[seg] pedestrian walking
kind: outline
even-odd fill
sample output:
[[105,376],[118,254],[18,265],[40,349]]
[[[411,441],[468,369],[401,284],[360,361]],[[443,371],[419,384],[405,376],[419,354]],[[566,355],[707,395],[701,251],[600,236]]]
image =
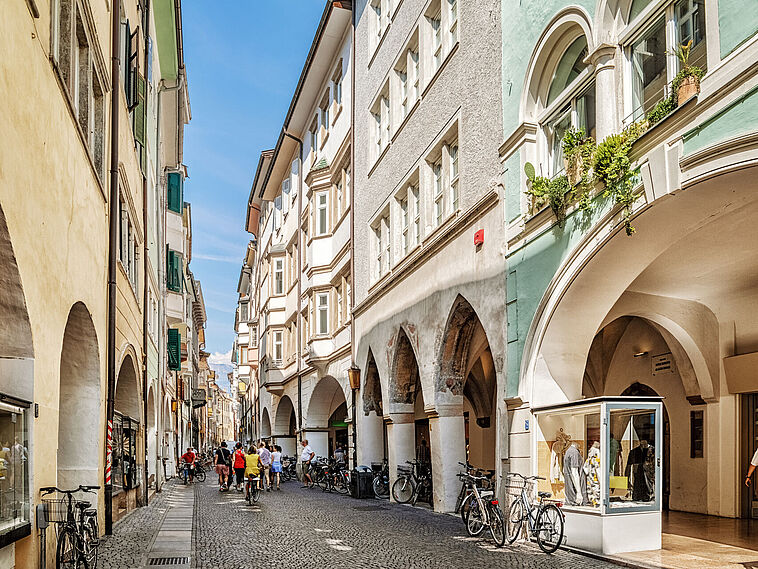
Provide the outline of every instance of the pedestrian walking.
[[270,491],[269,471],[271,463],[271,453],[266,447],[265,443],[261,442],[259,446],[258,453],[260,457],[262,471],[261,476],[265,481],[266,491]]
[[236,488],[238,492],[242,492],[242,487],[244,480],[244,475],[246,467],[245,454],[242,445],[242,443],[238,442],[233,455],[233,465],[235,477]]
[[185,482],[189,481],[189,483],[193,483],[194,475],[195,463],[197,456],[193,451],[192,447],[188,447],[185,453],[180,457],[183,462],[182,467],[182,472]]
[[216,471],[219,476],[219,482],[220,490],[228,490],[229,474],[229,470],[231,463],[231,454],[227,446],[225,440],[217,450],[214,459],[214,463]]
[[271,454],[271,482],[273,486],[274,479],[276,483],[276,490],[280,492],[280,477],[282,470],[282,456],[281,447],[277,445],[274,445],[274,450]]
[[304,439],[300,442],[303,448],[301,454],[301,463],[303,475],[303,480],[305,483],[302,487],[307,488],[314,486],[310,474],[311,462],[314,458],[315,454],[309,444],[307,439]]
[[335,461],[342,464],[345,460],[345,453],[341,443],[338,443],[334,452],[334,457]]

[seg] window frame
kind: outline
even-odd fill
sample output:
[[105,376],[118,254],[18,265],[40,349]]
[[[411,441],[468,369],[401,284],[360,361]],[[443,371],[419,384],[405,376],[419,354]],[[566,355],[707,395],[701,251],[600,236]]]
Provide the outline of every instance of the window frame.
[[315,324],[316,328],[316,336],[328,336],[329,334],[330,323],[329,312],[329,291],[323,292],[324,291],[315,293],[315,308],[316,320]]
[[280,296],[285,294],[284,271],[284,258],[280,256],[273,258],[272,283],[272,296]]
[[315,208],[314,209],[314,237],[319,237],[327,235],[329,232],[328,191],[322,191],[314,193]]

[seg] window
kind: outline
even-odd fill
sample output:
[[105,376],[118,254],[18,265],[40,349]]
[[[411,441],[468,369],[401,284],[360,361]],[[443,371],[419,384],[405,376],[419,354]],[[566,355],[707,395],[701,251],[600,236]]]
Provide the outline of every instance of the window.
[[314,119],[310,129],[309,130],[309,134],[311,150],[311,159],[310,157],[311,164],[315,163],[316,158],[319,146],[318,147],[319,140],[318,121],[318,117],[314,118]]
[[282,207],[282,214],[286,215],[289,209],[291,203],[289,198],[290,188],[290,180],[291,179],[287,178],[283,180],[281,187],[282,197],[281,201]]
[[340,107],[342,104],[342,61],[340,61],[334,74],[332,80],[332,96],[334,103],[336,107]]
[[410,70],[412,83],[411,92],[411,96],[413,103],[418,99],[420,94],[419,85],[420,78],[419,63],[419,54],[417,46],[414,50],[409,50]]
[[321,136],[320,141],[320,146],[324,145],[328,136],[330,121],[329,117],[330,113],[329,90],[327,90],[322,99],[319,109],[321,128],[320,132]]
[[451,212],[456,212],[459,208],[459,191],[458,184],[459,186],[458,173],[458,146],[457,143],[449,146],[450,174],[450,185],[451,207]]
[[401,216],[401,241],[402,251],[404,255],[408,253],[410,241],[409,237],[409,225],[408,196],[406,195],[399,201]]
[[438,13],[430,19],[432,31],[432,44],[433,52],[432,50],[433,71],[437,71],[441,65],[443,56],[442,53],[442,39],[441,18],[441,14]]
[[258,347],[258,343],[257,326],[252,326],[250,329],[250,347],[252,348],[256,348]]
[[336,306],[336,316],[337,328],[341,328],[343,321],[343,298],[342,294],[343,288],[341,284],[335,288]]
[[246,301],[240,303],[240,314],[239,318],[241,322],[247,322],[248,318],[248,309],[249,303]]
[[448,23],[447,30],[448,28],[450,50],[458,40],[458,25],[457,0],[447,0],[448,6]]
[[284,272],[283,267],[284,263],[284,259],[280,257],[274,259],[274,288],[273,295],[280,295],[284,293]]
[[[136,290],[138,286],[138,276],[139,246],[137,239],[134,225],[131,218],[127,204],[122,199],[119,204],[120,208],[119,255],[119,260],[126,273],[131,286]],[[181,281],[179,281],[179,287],[181,287]]]
[[413,241],[414,245],[420,244],[421,218],[420,195],[418,186],[410,186],[409,192],[412,206],[413,220]]
[[29,408],[10,404],[5,396],[6,401],[0,402],[0,437],[2,435],[4,459],[0,459],[0,472],[2,476],[2,484],[3,506],[0,510],[0,536],[7,534],[21,526],[30,523],[30,513],[29,490],[30,485],[28,464],[29,464],[30,447],[28,435]]
[[330,295],[327,293],[317,293],[316,298],[317,324],[316,334],[321,335],[327,335],[329,332],[329,315],[328,311],[329,305],[328,299]]
[[247,365],[248,361],[248,352],[246,347],[242,346],[240,346],[239,351],[239,357],[240,355],[239,364],[242,365]]
[[316,195],[316,235],[325,235],[328,231],[328,197],[326,192],[323,192]]
[[273,355],[274,363],[277,365],[281,364],[283,357],[283,332],[280,330],[275,330],[273,333]]
[[[166,278],[167,290],[178,293],[182,293],[183,289],[183,257],[181,253],[168,249],[167,250]],[[118,251],[122,251],[120,247]]]
[[440,160],[432,165],[434,199],[434,215],[435,223],[437,226],[441,224],[444,216],[444,197],[442,177],[442,161],[440,157]]
[[280,194],[274,199],[273,220],[273,230],[276,231],[281,227],[282,217],[282,195]]
[[344,196],[345,190],[343,186],[343,177],[341,174],[336,181],[334,189],[335,193],[335,197],[336,219],[340,218],[344,210]]
[[390,141],[391,124],[390,113],[389,84],[385,84],[384,89],[372,107],[371,112],[373,119],[373,137],[374,159],[377,160]]
[[[552,77],[547,96],[547,105],[560,104],[559,108],[542,126],[545,143],[547,163],[547,176],[552,177],[564,171],[562,141],[565,133],[569,128],[584,129],[585,135],[595,138],[595,84],[585,72],[588,68],[585,62],[587,55],[587,41],[583,35],[572,42],[560,58]],[[588,82],[577,96],[569,97],[570,93],[575,92],[573,88],[575,81],[583,77]]]
[[[679,62],[673,54],[678,46],[692,41],[689,63],[707,71],[705,12],[705,0],[681,0],[663,10],[663,15],[641,31],[632,42],[628,50],[628,60],[631,67],[631,108],[625,122],[635,121],[641,118],[661,100],[670,95],[670,85],[679,69]],[[636,15],[633,8],[632,15]]]
[[54,0],[51,24],[51,54],[55,68],[61,79],[69,96],[69,100],[93,162],[98,176],[102,181],[104,174],[104,143],[105,121],[104,92],[100,78],[103,74],[99,72],[89,38],[94,35],[87,24],[87,20],[76,3],[71,0]]
[[390,23],[392,14],[392,0],[371,0],[371,20],[372,38],[371,47],[372,51],[377,48],[382,38]]
[[375,266],[375,272],[377,278],[382,275],[382,253],[383,249],[382,244],[382,232],[381,221],[373,228],[374,236]]

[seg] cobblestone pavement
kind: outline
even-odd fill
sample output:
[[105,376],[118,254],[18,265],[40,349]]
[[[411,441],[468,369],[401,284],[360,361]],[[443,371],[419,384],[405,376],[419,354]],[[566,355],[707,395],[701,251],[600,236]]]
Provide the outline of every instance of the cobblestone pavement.
[[283,484],[281,492],[264,492],[258,505],[248,506],[241,495],[235,492],[220,493],[210,476],[205,484],[195,486],[195,526],[193,566],[199,569],[230,569],[279,567],[296,568],[409,568],[492,567],[558,569],[610,568],[617,566],[565,551],[548,556],[531,544],[518,544],[496,549],[489,540],[469,538],[459,517],[437,514],[425,509],[392,504],[378,500],[355,500],[350,497],[304,489],[295,481]]
[[154,494],[147,507],[136,509],[114,525],[112,536],[106,536],[102,538],[98,554],[98,569],[134,569],[142,566],[168,508],[176,497],[178,482],[175,478],[163,485],[162,492]]

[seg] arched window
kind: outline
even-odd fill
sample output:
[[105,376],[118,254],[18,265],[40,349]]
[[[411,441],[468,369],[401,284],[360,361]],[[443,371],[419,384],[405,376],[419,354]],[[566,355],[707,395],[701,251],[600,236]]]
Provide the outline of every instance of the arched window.
[[547,93],[546,104],[547,115],[541,124],[545,142],[548,176],[554,177],[564,170],[563,160],[562,141],[564,135],[569,128],[582,128],[587,136],[595,137],[595,85],[591,76],[590,67],[586,62],[588,48],[586,36],[582,35],[569,44],[556,65]]

